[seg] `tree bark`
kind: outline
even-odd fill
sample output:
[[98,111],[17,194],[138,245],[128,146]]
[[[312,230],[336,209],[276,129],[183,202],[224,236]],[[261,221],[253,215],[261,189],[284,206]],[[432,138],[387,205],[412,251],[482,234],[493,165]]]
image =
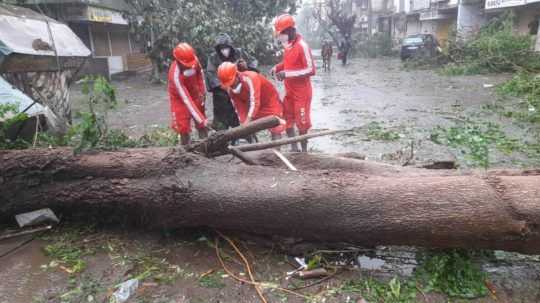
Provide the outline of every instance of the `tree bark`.
[[[17,213],[48,207],[65,216],[87,215],[92,214],[105,221],[118,222],[128,218],[146,228],[207,227],[251,232],[256,234],[290,236],[312,241],[352,242],[361,245],[408,245],[438,248],[470,248],[499,249],[540,254],[540,176],[535,169],[521,174],[516,171],[488,173],[473,172],[461,175],[454,171],[421,175],[400,167],[395,174],[381,173],[372,175],[370,170],[334,169],[324,170],[316,169],[293,172],[278,168],[238,165],[212,160],[178,149],[144,149],[74,155],[70,149],[50,150],[0,151],[0,219],[4,220]],[[365,162],[371,168],[380,164],[344,158],[338,161],[353,161],[355,166]],[[291,159],[298,166],[298,161]]]

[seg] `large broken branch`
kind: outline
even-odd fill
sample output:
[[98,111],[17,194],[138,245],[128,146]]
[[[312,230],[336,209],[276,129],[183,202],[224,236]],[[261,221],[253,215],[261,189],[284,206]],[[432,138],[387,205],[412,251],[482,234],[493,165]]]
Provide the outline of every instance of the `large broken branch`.
[[251,144],[238,146],[238,149],[244,152],[263,150],[268,149],[299,142],[310,139],[318,137],[327,136],[342,133],[350,132],[350,130],[339,130],[337,131],[323,131],[294,137],[282,139],[274,141],[261,143]]
[[260,131],[273,128],[280,125],[280,119],[275,116],[269,116],[232,129],[219,132],[202,141],[192,144],[186,149],[191,152],[195,152],[210,156],[224,155],[229,153],[228,147],[231,142],[243,138],[248,137]]
[[246,231],[258,234],[292,236],[308,240],[353,242],[362,245],[410,245],[443,248],[457,247],[512,250],[527,253],[540,253],[540,174],[520,175],[516,172],[491,174],[474,173],[467,175],[417,175],[408,173],[401,167],[397,175],[376,175],[348,170],[312,170],[296,172],[268,167],[235,165],[209,159],[179,150],[161,149],[149,149],[75,155],[69,150],[0,151],[0,217],[4,220],[16,213],[48,207],[66,217],[95,215],[102,220],[122,222],[127,218],[146,228],[175,228],[205,226],[214,228]]

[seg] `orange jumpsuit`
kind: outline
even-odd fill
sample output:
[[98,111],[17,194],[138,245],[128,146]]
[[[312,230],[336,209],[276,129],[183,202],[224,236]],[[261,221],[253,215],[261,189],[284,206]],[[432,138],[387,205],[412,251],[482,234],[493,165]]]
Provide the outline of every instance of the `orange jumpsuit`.
[[[229,87],[228,92],[241,123],[244,123],[248,118],[253,121],[264,117],[274,115],[282,118],[283,114],[283,109],[278,92],[272,83],[259,73],[249,71],[237,73],[239,74],[241,88],[237,91]],[[281,134],[284,130],[284,124],[269,130],[274,134]]]
[[172,120],[171,126],[177,133],[185,135],[191,133],[191,120],[194,119],[197,129],[202,129],[207,126],[208,122],[205,113],[205,108],[204,99],[206,92],[206,87],[204,77],[204,73],[199,63],[192,69],[182,70],[175,60],[170,67],[168,78],[168,89],[170,101]]
[[307,131],[312,127],[310,115],[311,111],[312,91],[311,78],[316,72],[316,68],[310,48],[298,33],[296,40],[292,42],[290,46],[286,47],[284,51],[283,62],[274,67],[276,72],[285,71],[285,79],[284,81],[286,93],[284,100],[284,116],[287,122],[286,129],[296,126],[301,131]]

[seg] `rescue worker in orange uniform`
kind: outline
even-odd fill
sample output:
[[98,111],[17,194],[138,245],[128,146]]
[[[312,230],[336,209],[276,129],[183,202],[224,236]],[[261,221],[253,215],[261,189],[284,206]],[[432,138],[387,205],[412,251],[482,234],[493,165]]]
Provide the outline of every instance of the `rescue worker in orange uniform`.
[[199,138],[203,139],[208,136],[208,120],[205,114],[205,109],[206,87],[204,77],[204,73],[194,50],[188,43],[180,43],[173,51],[174,62],[171,65],[168,77],[168,90],[170,101],[172,120],[171,127],[181,136],[181,145],[186,145],[190,143],[191,137],[191,121],[194,120],[197,129],[199,133]]
[[[311,49],[303,39],[301,35],[296,33],[295,20],[290,14],[285,14],[277,17],[274,25],[276,34],[284,49],[283,61],[272,69],[272,72],[279,81],[284,81],[286,94],[284,100],[284,116],[286,120],[287,135],[290,137],[296,136],[294,126],[298,128],[300,135],[307,134],[309,130],[312,126],[311,121],[311,112],[312,90],[311,77],[315,75],[316,69],[312,55]],[[302,148],[302,152],[307,152],[308,146],[307,140],[301,142]],[[298,147],[296,143],[292,145],[292,151],[298,152]]]
[[[223,88],[228,92],[241,124],[245,124],[264,117],[273,115],[281,118],[283,114],[283,110],[278,91],[271,82],[259,73],[251,71],[239,72],[236,64],[225,62],[219,66],[217,74]],[[285,120],[282,124],[270,130],[272,136],[272,140],[280,139],[285,127]]]

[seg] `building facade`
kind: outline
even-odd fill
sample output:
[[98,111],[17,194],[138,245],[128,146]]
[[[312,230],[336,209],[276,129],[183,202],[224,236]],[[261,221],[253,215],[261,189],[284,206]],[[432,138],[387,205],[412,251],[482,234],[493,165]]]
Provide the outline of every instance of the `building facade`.
[[[406,35],[412,34],[427,33],[433,34],[440,42],[444,46],[447,42],[451,31],[455,29],[456,33],[458,39],[466,40],[473,36],[490,19],[508,11],[512,11],[516,17],[516,22],[514,25],[515,32],[521,34],[530,34],[532,39],[536,39],[536,50],[540,50],[540,42],[537,38],[538,34],[540,15],[540,0],[409,0],[405,0],[410,2],[409,6],[403,4],[403,9],[395,11],[395,16],[406,15]],[[394,3],[401,3],[401,0],[394,0]],[[400,39],[404,36],[401,34]]]
[[135,72],[150,69],[151,63],[142,52],[142,47],[135,42],[129,30],[129,23],[123,16],[128,10],[127,4],[122,0],[34,0],[25,2],[26,6],[57,20],[66,23],[70,27],[92,52],[92,57],[81,73],[86,74],[99,74],[109,77],[116,74],[127,72]]

